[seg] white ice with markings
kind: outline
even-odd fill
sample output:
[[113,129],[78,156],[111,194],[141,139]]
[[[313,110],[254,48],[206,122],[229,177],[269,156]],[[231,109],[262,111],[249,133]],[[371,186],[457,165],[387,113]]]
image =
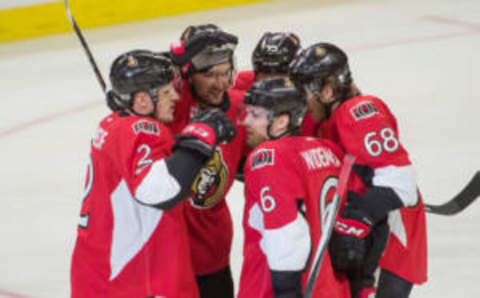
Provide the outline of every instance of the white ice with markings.
[[[250,54],[263,31],[292,31],[298,33],[304,46],[319,41],[335,42],[349,53],[354,78],[364,93],[377,95],[386,101],[398,118],[402,143],[408,148],[415,164],[419,184],[426,203],[441,203],[456,194],[480,167],[480,98],[478,88],[480,61],[480,0],[326,1],[302,0],[298,1],[275,0],[265,3],[85,31],[86,36],[105,77],[110,63],[121,52],[136,48],[166,50],[187,25],[213,22],[239,35],[237,62],[240,69],[250,67]],[[69,297],[69,264],[76,233],[83,179],[86,171],[90,139],[99,120],[108,112],[99,86],[74,33],[0,45],[1,98],[0,123],[0,197],[2,204],[0,208],[0,297]],[[479,272],[480,264],[478,230],[480,226],[480,203],[476,202],[459,215],[451,217],[428,215],[429,282],[413,290],[412,298],[480,298]],[[236,282],[239,274],[243,234],[241,227],[243,200],[242,184],[235,184],[228,198],[235,221],[235,238],[231,259]]]

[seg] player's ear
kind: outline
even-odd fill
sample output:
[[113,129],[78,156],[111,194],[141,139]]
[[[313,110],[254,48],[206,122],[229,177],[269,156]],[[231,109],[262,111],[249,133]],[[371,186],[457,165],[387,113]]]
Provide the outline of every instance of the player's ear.
[[271,126],[271,135],[274,136],[278,136],[285,132],[288,129],[290,118],[288,114],[282,114],[280,115],[275,117],[275,118]]

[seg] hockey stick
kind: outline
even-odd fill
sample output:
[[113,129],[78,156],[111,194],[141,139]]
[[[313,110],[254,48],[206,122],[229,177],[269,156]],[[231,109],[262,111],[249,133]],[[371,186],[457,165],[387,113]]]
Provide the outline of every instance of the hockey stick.
[[353,165],[355,161],[355,157],[351,155],[346,154],[343,160],[343,165],[340,173],[338,185],[332,201],[330,210],[324,224],[324,228],[322,229],[322,233],[312,264],[312,268],[308,277],[304,297],[309,298],[312,296],[315,283],[318,277],[319,272],[327,246],[329,239],[330,239],[342,199],[345,195],[348,182]]
[[433,205],[425,204],[425,208],[426,212],[434,214],[443,215],[455,215],[462,211],[475,201],[480,195],[480,171],[479,170],[464,188],[453,198],[449,201],[443,204],[439,205]]
[[106,84],[92,54],[86,41],[71,12],[69,5],[69,0],[64,0],[64,4],[67,16],[86,54],[95,74],[97,79],[101,86],[103,92],[105,93],[107,88],[106,89]]

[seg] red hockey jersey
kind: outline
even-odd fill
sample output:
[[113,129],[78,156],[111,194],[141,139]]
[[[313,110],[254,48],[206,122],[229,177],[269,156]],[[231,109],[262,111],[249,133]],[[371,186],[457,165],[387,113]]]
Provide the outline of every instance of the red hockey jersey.
[[71,273],[71,296],[75,298],[96,297],[145,297],[149,296],[164,297],[199,297],[190,258],[186,225],[183,213],[183,204],[178,204],[167,212],[150,206],[165,201],[179,193],[180,187],[174,178],[169,175],[164,158],[170,155],[173,138],[169,129],[157,121],[147,117],[123,116],[115,113],[108,116],[100,123],[91,145],[91,158],[88,168],[77,238],[72,258]]
[[[235,90],[229,89],[221,108],[233,122],[237,130],[234,139],[227,144],[218,145],[212,159],[200,171],[193,184],[191,198],[185,202],[185,215],[187,223],[193,266],[196,275],[204,275],[216,272],[228,265],[233,235],[233,226],[230,212],[226,203],[225,198],[234,181],[241,158],[245,155],[246,145],[246,138],[245,127],[239,123],[239,116],[242,112],[243,106],[243,93]],[[196,101],[193,97],[188,85],[184,80],[181,94],[181,98],[176,110],[178,117],[171,126],[177,132],[190,122],[190,118],[198,112],[199,108]]]
[[371,169],[373,173],[370,183],[374,186],[389,187],[393,189],[406,207],[390,212],[389,216],[390,236],[384,255],[381,260],[380,266],[411,282],[418,284],[427,281],[427,250],[426,223],[424,207],[420,194],[417,188],[415,174],[408,153],[400,141],[396,119],[387,106],[383,101],[373,96],[357,96],[346,101],[336,110],[328,120],[321,124],[318,135],[331,140],[339,145],[347,152],[357,157],[356,164],[362,165]]
[[[245,193],[246,199],[243,220],[243,227],[245,232],[243,260],[238,298],[274,298],[270,274],[270,270],[283,271],[300,271],[309,268],[309,253],[315,251],[322,233],[322,223],[326,216],[326,211],[334,193],[340,170],[343,155],[339,147],[328,141],[310,137],[287,137],[272,141],[268,141],[255,148],[249,156],[245,165]],[[339,298],[350,298],[348,283],[345,278],[337,278],[334,274],[327,250],[312,297]],[[305,284],[309,270],[305,270],[302,276],[302,283]],[[304,203],[305,215],[299,205],[300,201]]]

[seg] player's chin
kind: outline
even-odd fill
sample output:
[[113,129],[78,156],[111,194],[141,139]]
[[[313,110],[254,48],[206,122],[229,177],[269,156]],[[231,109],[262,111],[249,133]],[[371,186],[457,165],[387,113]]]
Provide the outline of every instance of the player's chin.
[[216,95],[210,94],[206,99],[208,104],[212,106],[216,106],[216,107],[221,105],[223,101],[223,93],[219,94],[214,94]]
[[167,114],[157,117],[158,119],[159,120],[163,123],[168,123],[166,124],[173,122],[174,120],[174,114],[172,113],[168,113],[170,114]]
[[246,141],[249,147],[254,148],[259,145],[264,141],[260,136],[253,134],[247,134],[247,138]]

